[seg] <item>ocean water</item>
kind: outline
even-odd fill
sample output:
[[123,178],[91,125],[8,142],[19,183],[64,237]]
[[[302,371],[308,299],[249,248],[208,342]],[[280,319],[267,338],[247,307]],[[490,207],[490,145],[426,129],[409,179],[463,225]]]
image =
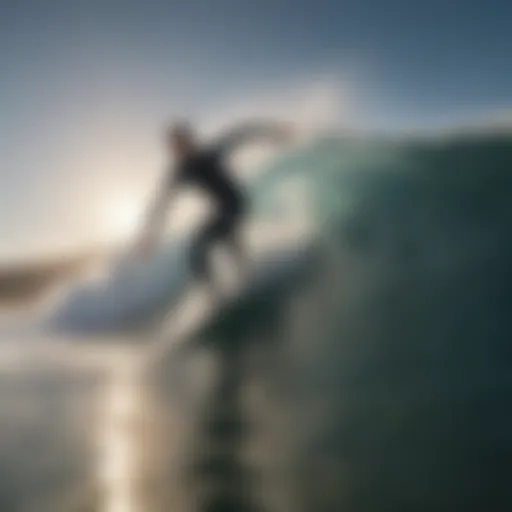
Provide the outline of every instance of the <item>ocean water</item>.
[[[266,166],[253,184],[254,211],[262,223],[283,217],[282,226],[308,223],[309,257],[289,263],[298,270],[223,310],[175,351],[172,344],[142,366],[136,362],[151,340],[141,339],[138,347],[71,341],[54,337],[42,341],[33,332],[17,337],[15,329],[4,335],[0,371],[0,510],[49,512],[230,511],[377,511],[509,510],[512,500],[508,478],[512,464],[512,359],[511,340],[512,279],[510,259],[512,244],[512,138],[506,135],[484,134],[403,140],[323,138]],[[82,289],[70,294],[58,317],[85,308]],[[162,297],[144,278],[146,298]]]

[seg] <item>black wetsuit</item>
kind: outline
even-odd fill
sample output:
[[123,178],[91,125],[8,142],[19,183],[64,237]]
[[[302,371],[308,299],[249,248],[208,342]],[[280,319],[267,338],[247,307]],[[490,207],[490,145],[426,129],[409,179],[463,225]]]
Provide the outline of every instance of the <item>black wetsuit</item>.
[[200,278],[208,277],[208,270],[207,259],[209,248],[219,241],[226,241],[237,247],[237,229],[246,209],[246,201],[242,190],[231,177],[223,162],[224,152],[220,149],[204,149],[196,152],[186,158],[178,168],[175,179],[178,184],[185,185],[189,184],[198,188],[212,199],[216,211],[211,219],[200,229],[193,242],[190,254],[190,261],[191,269],[195,277]]

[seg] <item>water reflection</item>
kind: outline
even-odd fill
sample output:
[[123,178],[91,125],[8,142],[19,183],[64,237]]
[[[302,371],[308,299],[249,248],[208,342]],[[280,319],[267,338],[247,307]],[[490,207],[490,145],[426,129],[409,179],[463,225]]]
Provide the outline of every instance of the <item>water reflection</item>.
[[137,439],[135,426],[137,418],[137,414],[140,410],[139,395],[134,376],[126,367],[113,370],[108,382],[104,400],[103,415],[101,419],[101,438],[98,471],[99,478],[104,490],[104,512],[138,512],[134,490],[134,483],[137,478]]

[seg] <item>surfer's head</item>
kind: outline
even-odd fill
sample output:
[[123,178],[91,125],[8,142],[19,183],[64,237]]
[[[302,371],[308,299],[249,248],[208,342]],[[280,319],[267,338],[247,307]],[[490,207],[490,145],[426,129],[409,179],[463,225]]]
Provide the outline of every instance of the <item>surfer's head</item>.
[[181,159],[185,157],[194,151],[197,145],[197,140],[195,132],[187,122],[181,121],[172,124],[167,130],[166,135],[166,147],[172,152],[176,158]]

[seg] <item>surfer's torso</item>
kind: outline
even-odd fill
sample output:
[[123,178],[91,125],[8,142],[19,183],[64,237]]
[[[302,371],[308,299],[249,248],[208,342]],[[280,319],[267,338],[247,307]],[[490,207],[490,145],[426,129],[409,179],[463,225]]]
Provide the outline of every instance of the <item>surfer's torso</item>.
[[223,210],[238,211],[243,208],[244,200],[242,191],[238,184],[231,177],[223,161],[222,154],[219,150],[207,148],[209,149],[199,150],[188,156],[184,160],[178,168],[176,177],[179,183],[192,185],[197,187],[212,199],[216,206]]

